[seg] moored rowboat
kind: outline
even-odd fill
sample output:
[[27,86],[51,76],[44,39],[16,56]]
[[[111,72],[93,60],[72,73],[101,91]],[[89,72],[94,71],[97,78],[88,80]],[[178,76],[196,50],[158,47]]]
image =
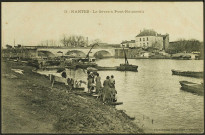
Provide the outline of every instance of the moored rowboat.
[[185,71],[175,70],[171,70],[173,75],[176,75],[185,76],[199,78],[203,78],[203,72],[189,71]]
[[199,84],[200,83],[196,83],[185,81],[181,81],[179,82],[182,87],[181,88],[181,89],[189,92],[196,93],[200,95],[203,95],[204,93],[204,88],[203,83]]
[[120,64],[120,66],[117,66],[117,70],[120,71],[132,71],[137,72],[138,70],[137,71],[138,67],[139,66],[128,64]]

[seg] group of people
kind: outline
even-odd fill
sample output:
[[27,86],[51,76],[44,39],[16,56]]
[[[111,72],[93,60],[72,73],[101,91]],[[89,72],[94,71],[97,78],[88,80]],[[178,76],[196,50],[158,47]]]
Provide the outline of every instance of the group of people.
[[87,83],[88,88],[88,92],[91,93],[95,91],[99,96],[102,99],[103,103],[110,102],[116,102],[116,96],[117,92],[115,88],[115,80],[113,75],[110,76],[112,77],[107,76],[103,83],[103,88],[101,82],[101,78],[97,72],[91,72],[89,71],[87,72],[88,76],[88,85]]

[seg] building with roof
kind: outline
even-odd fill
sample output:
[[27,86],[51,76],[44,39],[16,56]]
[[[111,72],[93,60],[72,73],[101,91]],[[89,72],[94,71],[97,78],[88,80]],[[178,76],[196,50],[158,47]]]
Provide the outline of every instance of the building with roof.
[[164,35],[159,34],[153,30],[146,30],[146,29],[142,31],[135,37],[135,47],[139,47],[146,48],[151,47],[156,48],[160,50],[166,50],[167,47],[168,49],[169,43],[169,36],[168,34]]
[[124,41],[121,43],[121,47],[122,47],[126,48],[131,47],[131,48],[137,46],[135,44],[135,40],[130,40],[132,41]]

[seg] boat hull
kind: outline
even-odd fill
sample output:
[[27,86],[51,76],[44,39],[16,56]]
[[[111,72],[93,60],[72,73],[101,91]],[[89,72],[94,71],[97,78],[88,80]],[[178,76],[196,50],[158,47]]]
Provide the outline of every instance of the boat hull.
[[134,65],[121,64],[120,66],[117,66],[117,70],[120,71],[131,71],[138,72],[138,66]]
[[187,91],[193,93],[195,93],[199,95],[204,95],[204,88],[203,84],[201,84],[185,81],[181,81],[179,82],[182,87],[181,88],[182,90]]
[[176,70],[172,70],[172,74],[175,75],[183,76],[192,77],[199,78],[203,78],[203,72],[199,72],[189,71],[182,71]]
[[69,64],[65,67],[72,69],[76,69],[78,68],[87,69],[89,67],[94,67],[94,68],[98,65],[94,63],[75,63],[73,64]]
[[96,68],[100,71],[109,70],[109,71],[113,70],[117,70],[117,67],[105,67],[97,66]]
[[84,87],[80,87],[76,88],[74,87],[72,90],[80,91],[84,91],[86,89]]

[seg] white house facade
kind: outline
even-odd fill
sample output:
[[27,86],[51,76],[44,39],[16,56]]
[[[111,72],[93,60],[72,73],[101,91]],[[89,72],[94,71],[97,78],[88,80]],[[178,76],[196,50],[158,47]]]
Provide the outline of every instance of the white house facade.
[[136,47],[140,47],[144,48],[153,47],[155,45],[156,48],[160,50],[164,49],[163,48],[163,37],[161,36],[136,36],[136,40],[135,38],[136,43]]

